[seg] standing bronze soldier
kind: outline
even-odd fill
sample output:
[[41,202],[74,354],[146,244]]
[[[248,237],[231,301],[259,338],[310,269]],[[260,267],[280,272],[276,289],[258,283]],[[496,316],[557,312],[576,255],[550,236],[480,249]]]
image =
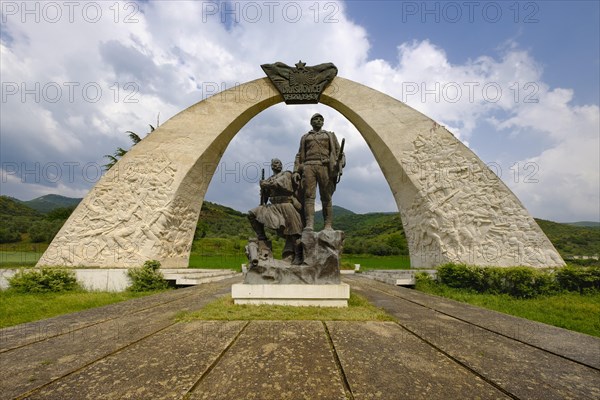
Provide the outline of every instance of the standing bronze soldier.
[[345,165],[345,157],[336,137],[335,133],[321,129],[325,120],[321,114],[317,113],[311,117],[310,123],[313,129],[301,137],[300,147],[295,159],[294,173],[302,175],[303,201],[303,208],[305,220],[305,230],[314,230],[314,223],[316,189],[318,184],[322,205],[325,229],[331,231],[333,215],[331,198],[342,173],[342,169]]

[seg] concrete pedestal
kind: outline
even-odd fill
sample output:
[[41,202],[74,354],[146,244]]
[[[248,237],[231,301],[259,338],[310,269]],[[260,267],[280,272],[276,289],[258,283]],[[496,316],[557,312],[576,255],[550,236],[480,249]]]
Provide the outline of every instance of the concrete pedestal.
[[236,284],[232,285],[232,296],[235,304],[253,304],[257,305],[264,304],[277,305],[300,306],[343,307],[347,307],[350,294],[350,288],[347,283],[335,284],[314,285],[302,284],[277,285],[261,284],[257,285],[245,284]]

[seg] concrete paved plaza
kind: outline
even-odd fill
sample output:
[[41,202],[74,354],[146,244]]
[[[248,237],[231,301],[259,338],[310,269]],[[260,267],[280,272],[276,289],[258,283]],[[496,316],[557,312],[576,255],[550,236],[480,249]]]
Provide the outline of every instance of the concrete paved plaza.
[[236,278],[169,292],[0,330],[0,398],[57,399],[401,399],[488,399],[503,398],[536,399],[600,399],[600,339],[366,279],[356,275],[344,278],[353,291],[361,294],[396,318],[397,322],[271,321],[201,321],[181,323],[175,321],[176,314],[183,310],[195,310],[229,292],[232,284],[241,281]]

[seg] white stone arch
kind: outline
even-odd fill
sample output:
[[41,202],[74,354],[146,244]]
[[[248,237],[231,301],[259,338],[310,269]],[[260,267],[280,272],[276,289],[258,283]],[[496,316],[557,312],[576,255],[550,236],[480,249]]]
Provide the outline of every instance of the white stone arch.
[[[487,167],[479,158],[442,126],[398,100],[355,82],[337,76],[321,95],[320,101],[342,113],[360,132],[372,151],[391,189],[403,220],[413,267],[430,267],[449,262],[499,266],[526,265],[537,267],[564,265],[564,261],[517,198]],[[75,210],[39,261],[38,265],[130,267],[151,259],[160,260],[164,268],[187,268],[195,228],[204,196],[221,157],[232,138],[252,118],[265,109],[284,100],[267,78],[262,78],[236,87],[201,101],[176,115],[131,149],[96,185]]]

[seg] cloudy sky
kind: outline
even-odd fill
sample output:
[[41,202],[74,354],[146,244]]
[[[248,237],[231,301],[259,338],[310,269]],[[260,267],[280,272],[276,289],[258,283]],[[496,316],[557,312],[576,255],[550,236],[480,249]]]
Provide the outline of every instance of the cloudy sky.
[[[342,76],[387,93],[445,125],[499,175],[518,196],[533,216],[563,222],[600,219],[599,1],[450,2],[372,1],[273,1],[215,2],[210,1],[42,2],[1,1],[1,124],[0,128],[1,194],[27,200],[50,193],[82,198],[100,177],[105,155],[131,144],[124,131],[148,132],[148,124],[160,123],[215,92],[264,76],[260,64],[281,61],[293,66],[300,59],[311,65],[333,61]],[[325,128],[346,139],[347,168],[333,202],[356,212],[397,211],[392,194],[366,143],[352,125],[336,111],[323,105],[287,106],[280,104],[263,112],[247,124],[231,142],[210,185],[206,199],[244,211],[258,204],[256,166],[278,156],[286,164],[292,162],[300,136],[310,128],[308,120],[315,111],[325,115]]]

